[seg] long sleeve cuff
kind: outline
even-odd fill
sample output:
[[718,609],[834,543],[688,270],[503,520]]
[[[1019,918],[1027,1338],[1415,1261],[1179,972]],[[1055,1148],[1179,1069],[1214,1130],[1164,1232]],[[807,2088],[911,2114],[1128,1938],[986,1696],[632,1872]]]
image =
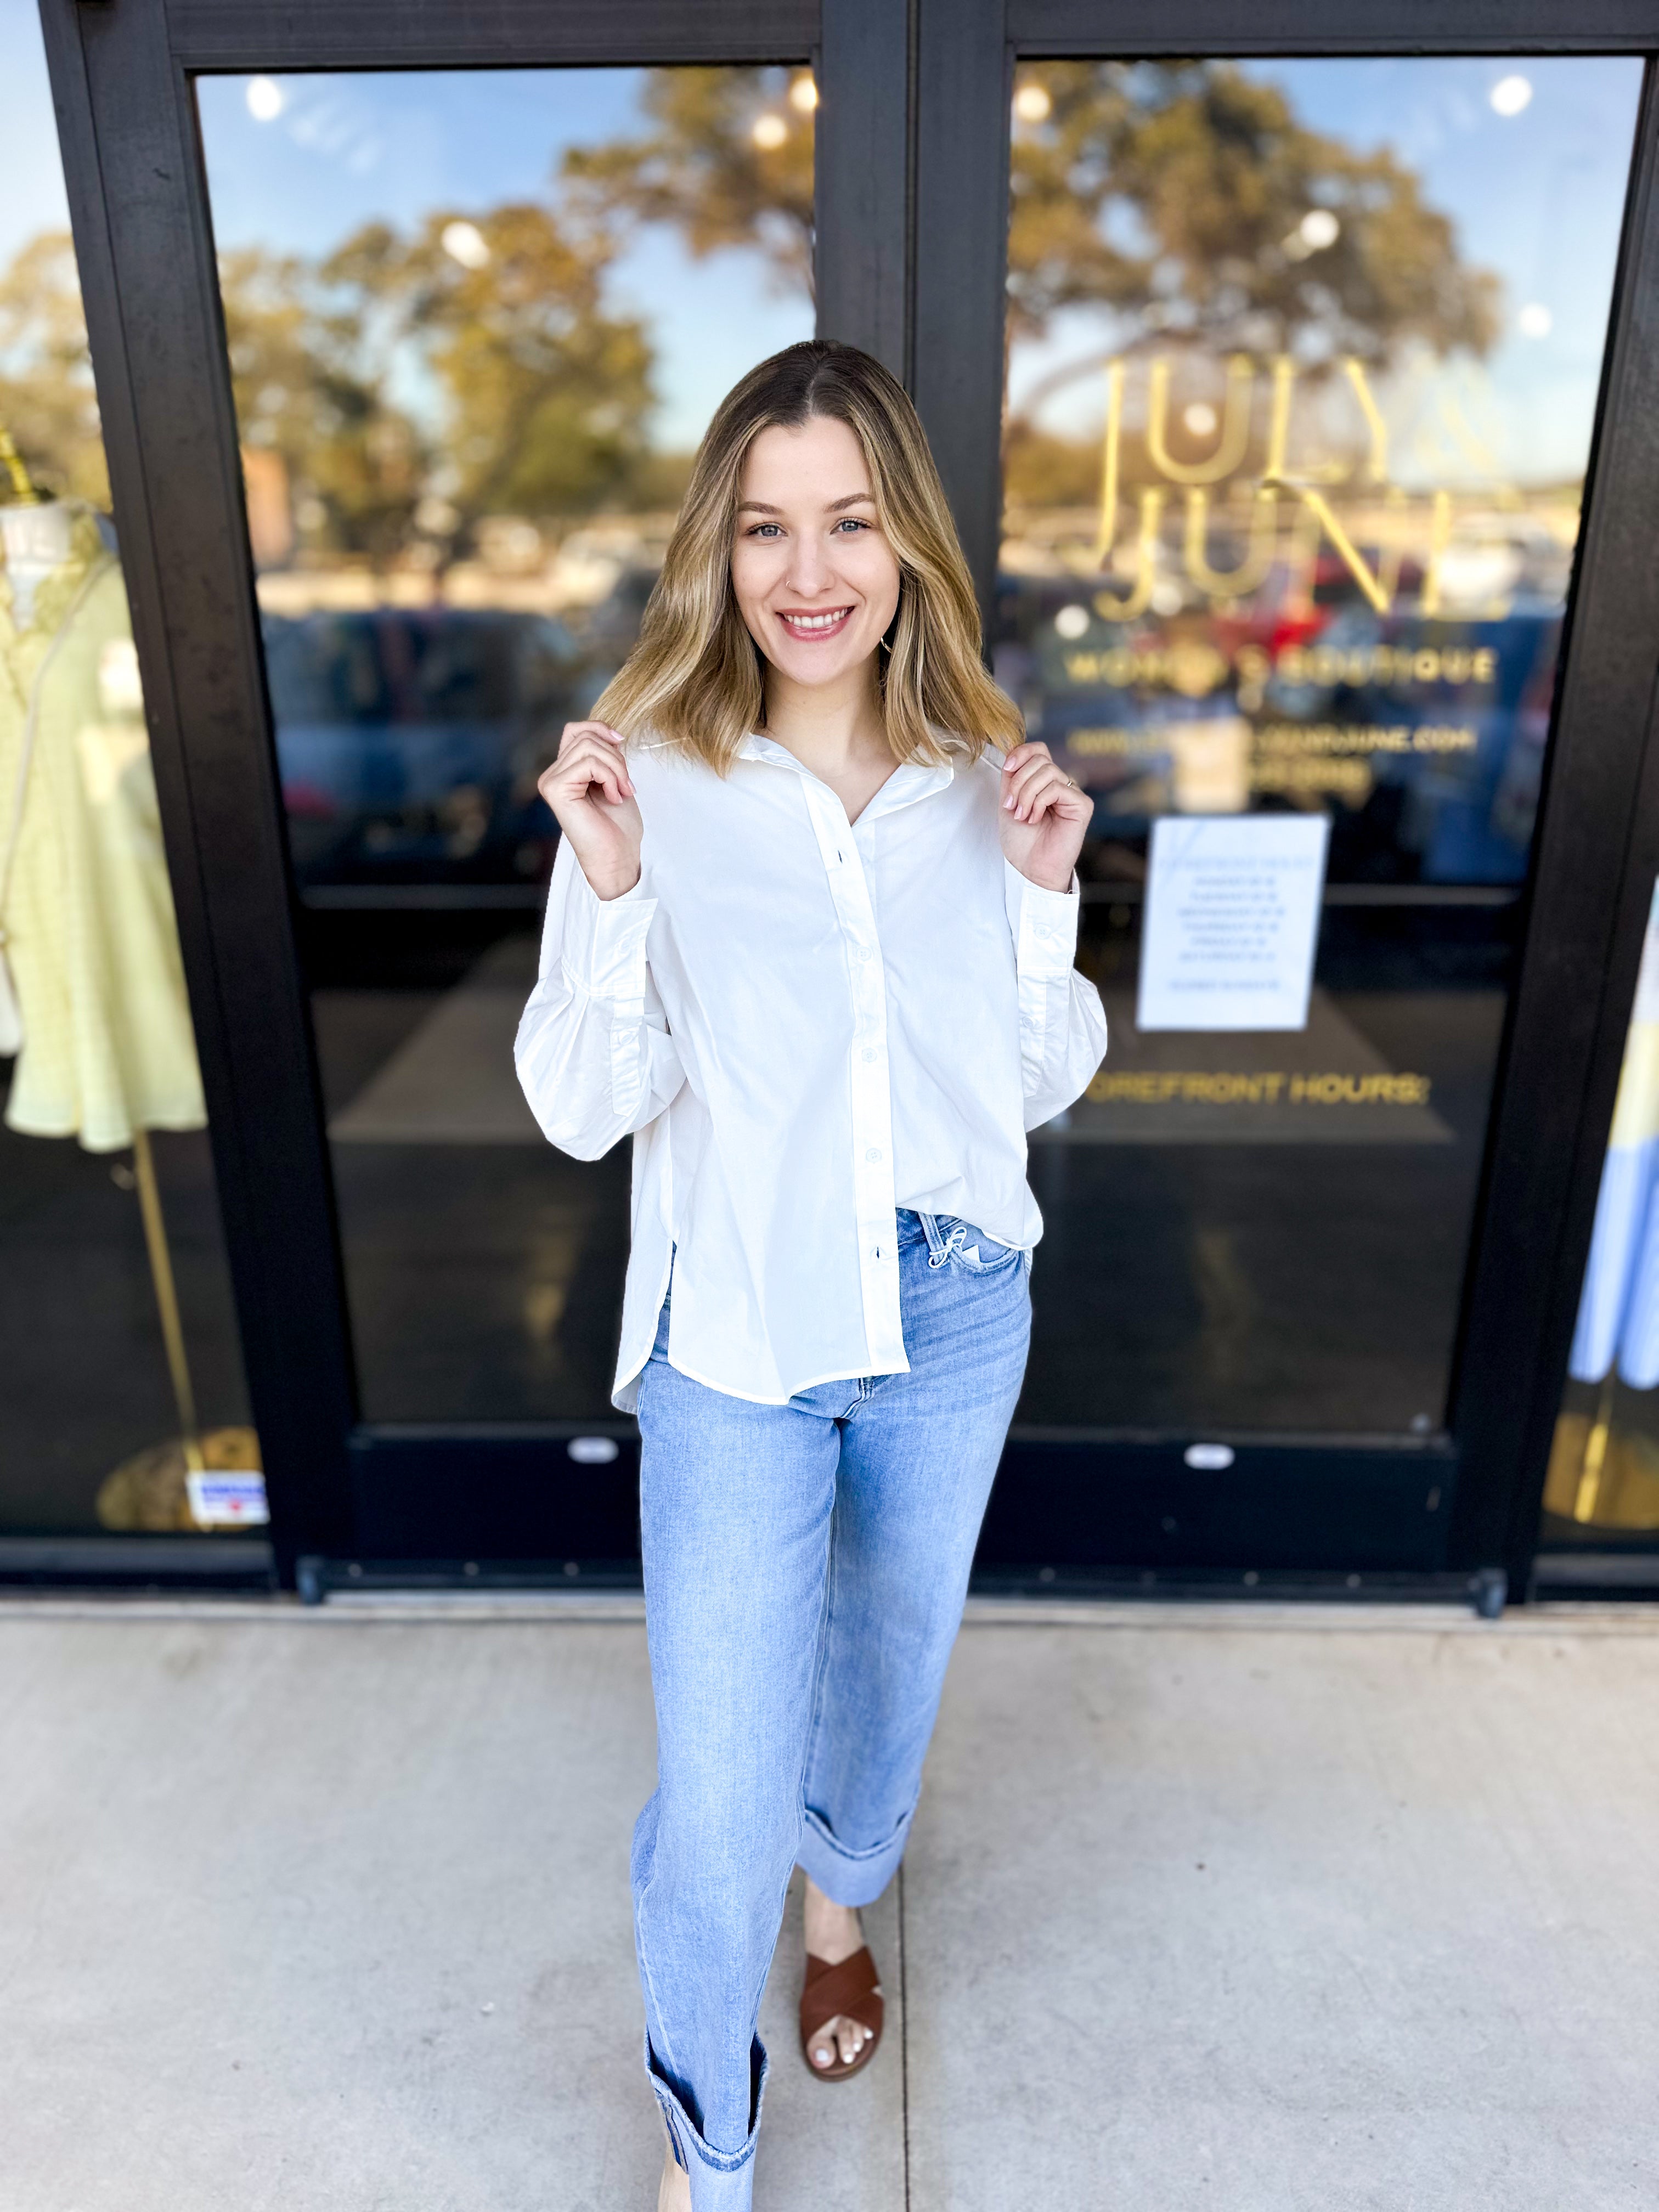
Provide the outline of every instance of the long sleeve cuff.
[[1005,859],[1005,901],[1016,951],[1017,972],[1022,976],[1042,981],[1066,976],[1074,965],[1080,917],[1080,889],[1075,872],[1068,891],[1055,892],[1035,884]]
[[591,997],[610,1000],[619,1016],[639,1016],[644,1008],[647,973],[646,939],[658,901],[643,894],[643,881],[626,894],[602,902],[577,866],[567,901],[560,954],[562,966],[571,986]]

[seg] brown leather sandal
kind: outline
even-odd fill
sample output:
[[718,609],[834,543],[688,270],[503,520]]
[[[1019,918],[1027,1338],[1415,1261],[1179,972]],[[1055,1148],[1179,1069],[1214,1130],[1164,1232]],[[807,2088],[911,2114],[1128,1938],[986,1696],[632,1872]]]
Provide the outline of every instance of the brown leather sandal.
[[[799,2014],[802,2056],[814,2078],[826,2081],[848,2080],[869,2063],[879,2044],[884,2024],[884,2005],[875,1963],[867,1945],[834,1966],[808,1953]],[[869,2030],[869,2038],[855,2058],[846,2063],[837,2055],[830,2066],[823,2069],[812,2063],[810,2048],[812,2040],[831,2019],[846,2015]]]

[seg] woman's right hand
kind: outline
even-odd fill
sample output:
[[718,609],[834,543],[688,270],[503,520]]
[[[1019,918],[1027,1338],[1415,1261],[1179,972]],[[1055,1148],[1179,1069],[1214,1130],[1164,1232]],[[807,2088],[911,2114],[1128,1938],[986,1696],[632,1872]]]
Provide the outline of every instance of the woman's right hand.
[[556,758],[538,780],[538,789],[555,815],[591,887],[601,900],[609,901],[630,891],[639,881],[642,822],[624,760],[621,734],[603,723],[589,720],[566,725]]

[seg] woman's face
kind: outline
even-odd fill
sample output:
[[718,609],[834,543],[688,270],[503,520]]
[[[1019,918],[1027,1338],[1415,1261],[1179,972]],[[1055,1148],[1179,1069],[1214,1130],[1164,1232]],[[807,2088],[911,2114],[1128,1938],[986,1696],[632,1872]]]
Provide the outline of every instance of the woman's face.
[[864,454],[854,433],[840,421],[815,416],[799,428],[769,427],[756,438],[745,459],[732,559],[733,591],[745,624],[769,662],[793,682],[814,688],[835,684],[872,659],[897,609],[900,588],[899,564],[880,526]]

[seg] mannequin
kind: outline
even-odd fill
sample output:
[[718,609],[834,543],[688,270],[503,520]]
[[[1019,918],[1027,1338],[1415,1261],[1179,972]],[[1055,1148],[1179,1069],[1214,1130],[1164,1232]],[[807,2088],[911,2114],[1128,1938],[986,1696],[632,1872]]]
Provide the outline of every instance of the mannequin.
[[40,499],[7,438],[0,451],[14,496],[0,511],[0,1054],[15,1055],[4,1118],[14,1131],[41,1137],[75,1136],[91,1152],[131,1152],[181,1432],[176,1443],[143,1455],[144,1479],[118,1469],[100,1495],[105,1525],[191,1527],[186,1477],[207,1466],[258,1468],[251,1431],[206,1439],[200,1437],[148,1130],[202,1128],[206,1117],[167,876],[125,588],[107,527],[84,501]]

